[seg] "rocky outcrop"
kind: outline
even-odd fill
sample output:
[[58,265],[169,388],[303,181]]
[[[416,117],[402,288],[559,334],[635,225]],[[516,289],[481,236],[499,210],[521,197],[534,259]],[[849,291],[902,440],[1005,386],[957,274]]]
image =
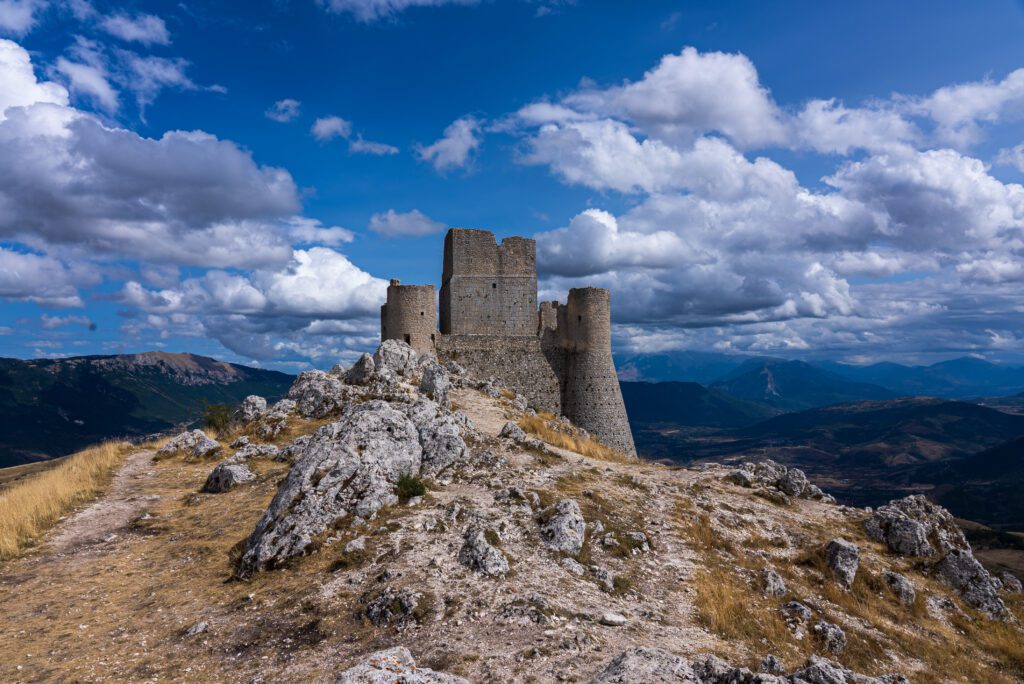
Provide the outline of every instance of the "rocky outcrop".
[[841,655],[845,649],[847,641],[846,633],[837,625],[824,620],[820,620],[812,626],[812,631],[820,641],[827,651],[836,655]]
[[280,451],[277,446],[270,444],[258,444],[246,443],[236,450],[229,460],[236,462],[241,462],[256,458],[263,458],[274,459],[278,458]]
[[499,434],[499,437],[511,439],[513,441],[517,443],[521,443],[527,440],[527,434],[518,424],[512,421],[508,421],[503,426]]
[[182,453],[194,458],[206,458],[217,452],[222,447],[219,443],[208,436],[201,430],[196,429],[188,432],[183,432],[175,437],[156,453],[161,456]]
[[469,452],[463,437],[468,421],[462,414],[449,412],[432,400],[421,397],[403,410],[416,427],[419,440],[422,450],[422,476],[435,477],[468,458]]
[[288,398],[294,401],[298,413],[305,418],[312,419],[322,418],[340,411],[346,400],[346,394],[342,382],[335,376],[319,370],[310,370],[300,374],[291,387],[288,393]]
[[227,461],[217,465],[209,475],[201,491],[209,493],[218,493],[227,491],[242,483],[248,482],[255,479],[254,473],[243,463]]
[[509,570],[508,561],[502,552],[488,541],[484,528],[477,526],[470,526],[464,536],[464,542],[459,554],[459,562],[474,571],[491,576],[505,575]]
[[344,375],[345,381],[350,384],[359,385],[364,385],[370,382],[376,370],[376,366],[372,356],[364,352],[353,366]]
[[282,432],[287,426],[288,417],[296,410],[296,401],[286,398],[277,402],[264,413],[256,424],[256,432],[262,439],[272,439]]
[[470,684],[466,679],[452,675],[417,666],[409,651],[402,646],[370,654],[363,661],[342,673],[336,681],[336,684]]
[[[968,550],[969,546],[962,532],[956,525],[952,515],[945,509],[929,501],[922,495],[915,495],[892,501],[876,510],[864,521],[864,529],[870,538],[886,544],[891,551],[906,556],[928,556],[956,548]],[[932,545],[931,539],[937,540],[938,548]]]
[[582,548],[584,541],[586,525],[578,503],[571,499],[562,499],[549,508],[542,512],[541,536],[545,544],[554,550],[574,555],[579,553]]
[[973,555],[970,550],[952,549],[935,567],[936,575],[956,590],[967,604],[992,618],[1001,618],[1007,615],[1006,607],[997,594],[997,586],[988,572]]
[[246,425],[258,419],[267,410],[267,403],[265,398],[257,395],[248,395],[241,403],[234,413],[232,419],[237,424]]
[[835,576],[838,583],[844,588],[849,589],[853,583],[859,566],[860,556],[859,548],[855,544],[843,539],[832,539],[826,547],[826,561]]
[[1005,593],[1014,594],[1021,593],[1023,588],[1021,580],[1009,572],[1004,571],[997,576],[1001,584],[1001,588]]
[[312,437],[248,540],[238,571],[242,577],[272,567],[291,557],[310,551],[315,538],[350,515],[365,519],[384,507],[399,502],[394,488],[401,475],[419,473],[422,452],[416,427],[406,415],[385,402],[374,400],[353,407],[338,421],[321,427]]
[[727,479],[741,486],[749,488],[763,488],[774,489],[789,497],[818,500],[834,504],[834,498],[824,493],[821,489],[809,482],[804,472],[795,468],[790,468],[769,459],[758,463],[747,462],[727,475]]
[[376,370],[380,372],[385,369],[399,376],[404,376],[410,373],[417,367],[419,358],[417,353],[407,344],[393,339],[383,341],[373,356]]
[[431,361],[423,368],[419,389],[422,393],[440,405],[446,407],[450,405],[449,394],[451,383],[448,370],[437,362]]
[[915,495],[892,501],[877,509],[863,523],[869,537],[884,544],[895,553],[914,557],[943,555],[933,568],[937,576],[957,591],[967,604],[991,618],[1006,618],[1007,612],[1004,604],[998,596],[1000,584],[976,559],[963,533],[948,510],[929,501],[922,495]]

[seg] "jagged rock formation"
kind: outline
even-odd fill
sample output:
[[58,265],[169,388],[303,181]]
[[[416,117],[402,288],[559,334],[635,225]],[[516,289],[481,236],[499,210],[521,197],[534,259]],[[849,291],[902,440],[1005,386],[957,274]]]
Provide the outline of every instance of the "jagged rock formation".
[[217,465],[208,477],[203,487],[203,492],[216,493],[227,491],[240,484],[254,480],[255,476],[247,466],[241,463],[227,461]]
[[222,447],[219,443],[208,436],[201,430],[196,429],[188,432],[183,432],[172,439],[158,451],[158,455],[168,455],[183,452],[194,458],[205,458],[217,452]]
[[467,680],[452,675],[436,672],[428,668],[418,667],[407,648],[397,647],[369,655],[364,661],[341,674],[335,684],[470,684]]

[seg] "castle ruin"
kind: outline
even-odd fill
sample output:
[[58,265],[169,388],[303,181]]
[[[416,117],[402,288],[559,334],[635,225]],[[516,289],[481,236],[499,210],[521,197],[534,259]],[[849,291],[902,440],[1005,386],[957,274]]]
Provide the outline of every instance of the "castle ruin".
[[611,353],[610,334],[610,293],[606,288],[571,288],[566,303],[537,301],[536,244],[531,238],[507,237],[498,245],[493,232],[469,229],[450,229],[445,237],[439,318],[433,285],[403,285],[392,279],[387,291],[387,302],[381,308],[381,338],[405,341],[417,351],[456,361],[478,377],[492,377],[526,397],[532,407],[565,416],[606,444],[632,456],[636,453]]

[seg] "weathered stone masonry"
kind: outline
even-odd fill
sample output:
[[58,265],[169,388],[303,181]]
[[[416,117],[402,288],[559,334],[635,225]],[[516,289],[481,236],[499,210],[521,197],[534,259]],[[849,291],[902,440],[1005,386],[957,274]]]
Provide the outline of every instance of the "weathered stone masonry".
[[591,288],[571,289],[566,303],[537,301],[536,248],[534,240],[512,236],[497,244],[494,234],[483,230],[452,229],[446,234],[440,302],[440,331],[436,327],[434,286],[408,286],[392,280],[387,292],[387,302],[381,309],[381,338],[407,341],[418,352],[434,352],[442,359],[453,359],[479,377],[493,377],[525,396],[533,407],[564,415],[608,445],[635,456],[635,449],[611,355],[610,338],[610,295],[607,289]]

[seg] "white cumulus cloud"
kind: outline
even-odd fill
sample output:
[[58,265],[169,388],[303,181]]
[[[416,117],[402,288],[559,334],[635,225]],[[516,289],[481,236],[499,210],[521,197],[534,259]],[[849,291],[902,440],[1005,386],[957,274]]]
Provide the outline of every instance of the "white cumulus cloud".
[[441,232],[448,227],[443,222],[435,221],[416,209],[403,213],[390,209],[385,212],[374,214],[371,218],[369,224],[370,230],[386,237],[418,237]]
[[470,162],[473,154],[478,148],[483,140],[480,131],[480,123],[473,117],[463,117],[455,121],[444,130],[442,138],[427,146],[420,146],[416,148],[417,155],[421,160],[432,164],[436,171],[443,172],[467,166]]
[[145,45],[170,45],[170,35],[163,19],[157,16],[148,14],[138,14],[133,16],[119,13],[104,18],[99,24],[104,31],[126,42],[135,42]]

